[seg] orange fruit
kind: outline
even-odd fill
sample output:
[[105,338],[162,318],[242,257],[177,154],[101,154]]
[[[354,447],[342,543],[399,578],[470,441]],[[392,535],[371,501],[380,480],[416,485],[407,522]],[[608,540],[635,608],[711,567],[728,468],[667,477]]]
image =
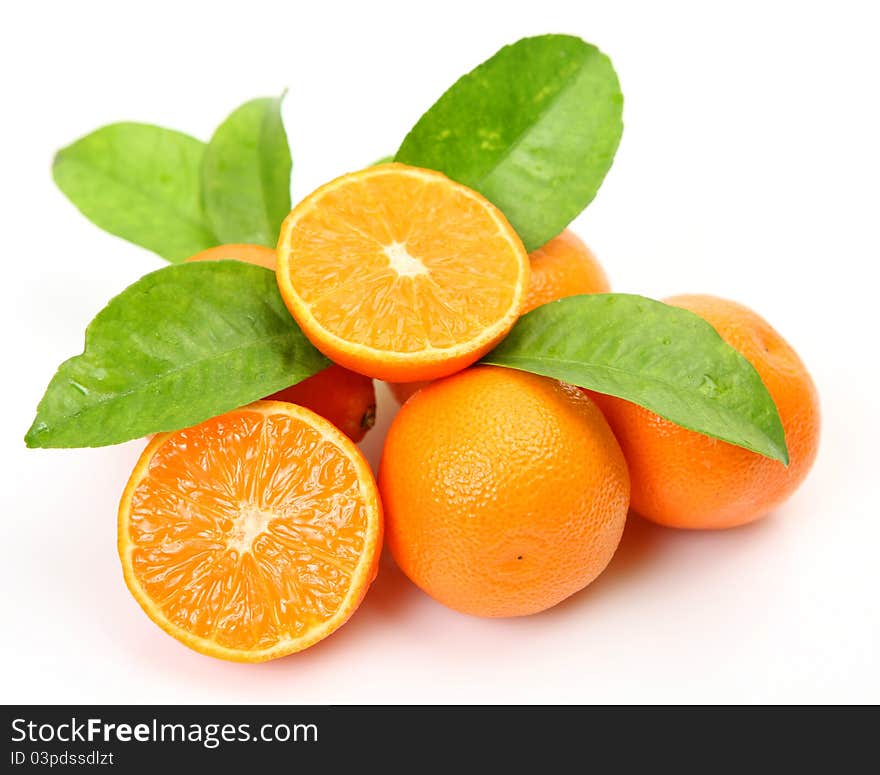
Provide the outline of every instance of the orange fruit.
[[757,370],[778,408],[790,456],[789,466],[736,446],[677,426],[645,409],[621,399],[598,395],[594,396],[618,438],[629,466],[632,483],[632,507],[637,513],[662,525],[681,528],[716,529],[738,526],[760,518],[788,498],[805,478],[817,454],[820,422],[818,396],[810,375],[794,350],[764,319],[743,305],[708,295],[683,295],[666,299],[667,303],[690,310],[709,322],[727,343],[739,351]]
[[623,532],[629,499],[629,481],[623,455],[605,419],[592,401],[580,390],[548,378],[500,367],[478,366],[429,384],[403,405],[389,429],[380,466],[379,486],[385,510],[388,547],[400,568],[421,589],[448,607],[468,614],[491,617],[522,616],[545,610],[588,585],[608,565]]
[[376,411],[376,400],[373,380],[337,365],[331,366],[304,380],[269,396],[268,400],[288,401],[310,409],[331,422],[355,442],[359,442],[375,423]]
[[523,313],[549,302],[573,295],[610,292],[610,284],[602,267],[591,250],[570,229],[565,231],[529,254],[531,271],[528,292]]
[[286,402],[260,401],[184,430],[156,435],[141,455],[121,499],[118,522],[118,546],[126,585],[148,616],[166,632],[194,650],[217,658],[256,663],[300,651],[328,636],[349,618],[361,601],[376,572],[382,537],[381,507],[371,470],[353,442],[327,421],[307,409]]
[[387,384],[391,393],[399,404],[403,404],[413,395],[432,381],[424,380],[415,382],[388,382]]
[[273,249],[259,245],[249,244],[226,244],[207,249],[187,258],[184,262],[233,259],[257,265],[274,271],[276,267],[276,255]]
[[[371,378],[352,372],[337,365],[333,365],[309,378],[271,395],[266,399],[286,401],[307,407],[330,421],[356,442],[360,441],[375,422],[376,403],[374,386]],[[276,267],[276,251],[263,246],[251,244],[227,244],[208,249],[188,258],[185,262],[214,260],[233,259],[261,266],[274,271]]]
[[[528,291],[522,314],[551,301],[573,295],[610,292],[610,287],[606,274],[593,253],[571,230],[565,230],[558,236],[529,254],[530,266],[530,275]],[[401,383],[389,383],[390,391],[400,405],[428,383],[424,381]]]
[[498,209],[480,195],[437,172],[390,163],[346,175],[323,186],[299,203],[284,221],[279,239],[277,277],[283,299],[306,335],[318,349],[334,361],[357,372],[385,380],[413,381],[437,378],[462,369],[493,347],[510,329],[520,314],[528,284],[528,257],[518,236]]

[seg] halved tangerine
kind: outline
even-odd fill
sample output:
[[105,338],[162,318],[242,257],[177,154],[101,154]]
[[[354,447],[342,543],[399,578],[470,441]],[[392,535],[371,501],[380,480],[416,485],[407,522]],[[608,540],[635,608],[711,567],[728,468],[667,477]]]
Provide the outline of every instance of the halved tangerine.
[[354,443],[326,420],[301,406],[275,401],[260,401],[187,429],[157,435],[145,449],[128,482],[119,507],[118,544],[126,584],[149,617],[169,634],[200,653],[235,661],[258,662],[300,651],[328,636],[352,615],[376,574],[382,539],[381,507],[371,470]]
[[528,287],[530,262],[521,241],[502,213],[481,195],[435,171],[390,163],[340,177],[315,191],[294,208],[282,225],[278,246],[277,280],[286,305],[312,343],[334,361],[350,369],[375,378],[402,382],[431,379],[454,373],[480,358],[508,332],[521,312]]

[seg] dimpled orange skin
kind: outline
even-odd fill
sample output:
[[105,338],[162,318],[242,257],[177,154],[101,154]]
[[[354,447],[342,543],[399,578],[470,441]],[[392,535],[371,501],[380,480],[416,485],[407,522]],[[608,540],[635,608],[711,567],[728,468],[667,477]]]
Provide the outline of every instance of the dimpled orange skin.
[[606,293],[610,291],[610,285],[604,270],[593,253],[576,234],[569,230],[565,230],[555,238],[529,254],[531,273],[523,314],[548,302],[574,295],[593,293]]
[[671,527],[697,529],[721,529],[739,526],[759,519],[787,499],[804,480],[814,461],[818,449],[820,425],[819,398],[809,373],[791,346],[760,316],[736,302],[705,295],[682,295],[665,299],[666,303],[692,311],[710,323],[726,342],[743,354],[757,370],[776,403],[784,429],[790,457],[789,466],[727,443],[687,430],[629,402],[608,396],[593,396],[611,423],[631,470],[633,511],[657,523]]
[[389,429],[380,467],[379,486],[386,517],[386,539],[397,564],[414,583],[444,605],[467,614],[488,617],[523,616],[543,611],[585,587],[601,573],[615,552],[624,527],[629,499],[629,480],[623,455],[601,412],[581,391],[545,377],[497,367],[477,366],[429,384],[402,407]]
[[334,364],[304,380],[267,397],[268,400],[287,401],[310,409],[331,422],[355,442],[359,442],[374,425],[376,414],[376,400],[373,380]]
[[430,380],[425,381],[409,382],[400,383],[398,382],[390,382],[386,383],[391,393],[397,402],[402,405],[413,395],[427,385],[430,384]]
[[186,259],[185,262],[233,259],[257,265],[274,271],[277,263],[276,254],[274,249],[252,244],[226,244],[207,249]]
[[[529,286],[522,314],[546,303],[573,295],[610,292],[611,288],[605,272],[593,253],[576,234],[566,229],[558,236],[529,254],[530,268]],[[390,392],[401,405],[429,382],[426,381],[400,383],[388,383]]]

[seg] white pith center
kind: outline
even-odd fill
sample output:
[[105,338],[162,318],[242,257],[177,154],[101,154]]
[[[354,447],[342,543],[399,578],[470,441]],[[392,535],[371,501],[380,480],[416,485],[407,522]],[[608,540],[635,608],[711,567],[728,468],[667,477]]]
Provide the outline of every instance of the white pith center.
[[412,277],[429,273],[428,269],[419,259],[414,257],[407,251],[405,243],[394,242],[384,247],[384,251],[389,261],[390,266],[402,277]]
[[269,524],[274,517],[272,513],[260,509],[250,504],[242,504],[239,516],[233,520],[233,526],[227,540],[227,548],[236,551],[239,556],[250,551],[255,540],[259,535],[267,530]]

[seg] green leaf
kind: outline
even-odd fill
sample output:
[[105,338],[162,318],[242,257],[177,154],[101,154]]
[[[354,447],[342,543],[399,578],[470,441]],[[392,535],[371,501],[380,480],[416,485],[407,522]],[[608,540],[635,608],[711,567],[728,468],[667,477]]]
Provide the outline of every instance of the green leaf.
[[272,271],[241,262],[230,260],[173,265],[148,274],[110,301],[87,328],[84,352],[62,364],[47,389],[25,441],[29,447],[81,447],[114,444],[156,432],[188,427],[293,384],[326,367],[330,363],[307,341],[284,306]]
[[395,158],[398,162],[435,169],[476,190],[500,208],[522,239],[528,251],[534,250],[562,231],[592,200],[611,165],[622,133],[622,93],[611,61],[595,47],[574,36],[546,35],[523,39],[506,47],[460,79],[426,112],[404,140]]
[[204,143],[185,134],[151,125],[134,123],[118,123],[103,127],[58,152],[53,163],[53,176],[58,187],[85,216],[102,229],[153,251],[173,263],[218,244],[203,216],[201,192],[201,166],[205,148]]
[[203,183],[205,207],[209,223],[220,243],[250,243],[275,247],[281,223],[291,209],[290,191],[291,157],[281,115],[282,98],[259,98],[246,103],[234,111],[216,130],[207,147],[203,167]]
[[634,402],[681,426],[788,463],[788,456],[783,429],[775,404],[755,369],[740,353],[725,343],[713,327],[692,312],[639,296],[624,294],[596,294],[570,297],[546,304],[521,317],[506,339],[482,360],[486,363],[533,372]]

